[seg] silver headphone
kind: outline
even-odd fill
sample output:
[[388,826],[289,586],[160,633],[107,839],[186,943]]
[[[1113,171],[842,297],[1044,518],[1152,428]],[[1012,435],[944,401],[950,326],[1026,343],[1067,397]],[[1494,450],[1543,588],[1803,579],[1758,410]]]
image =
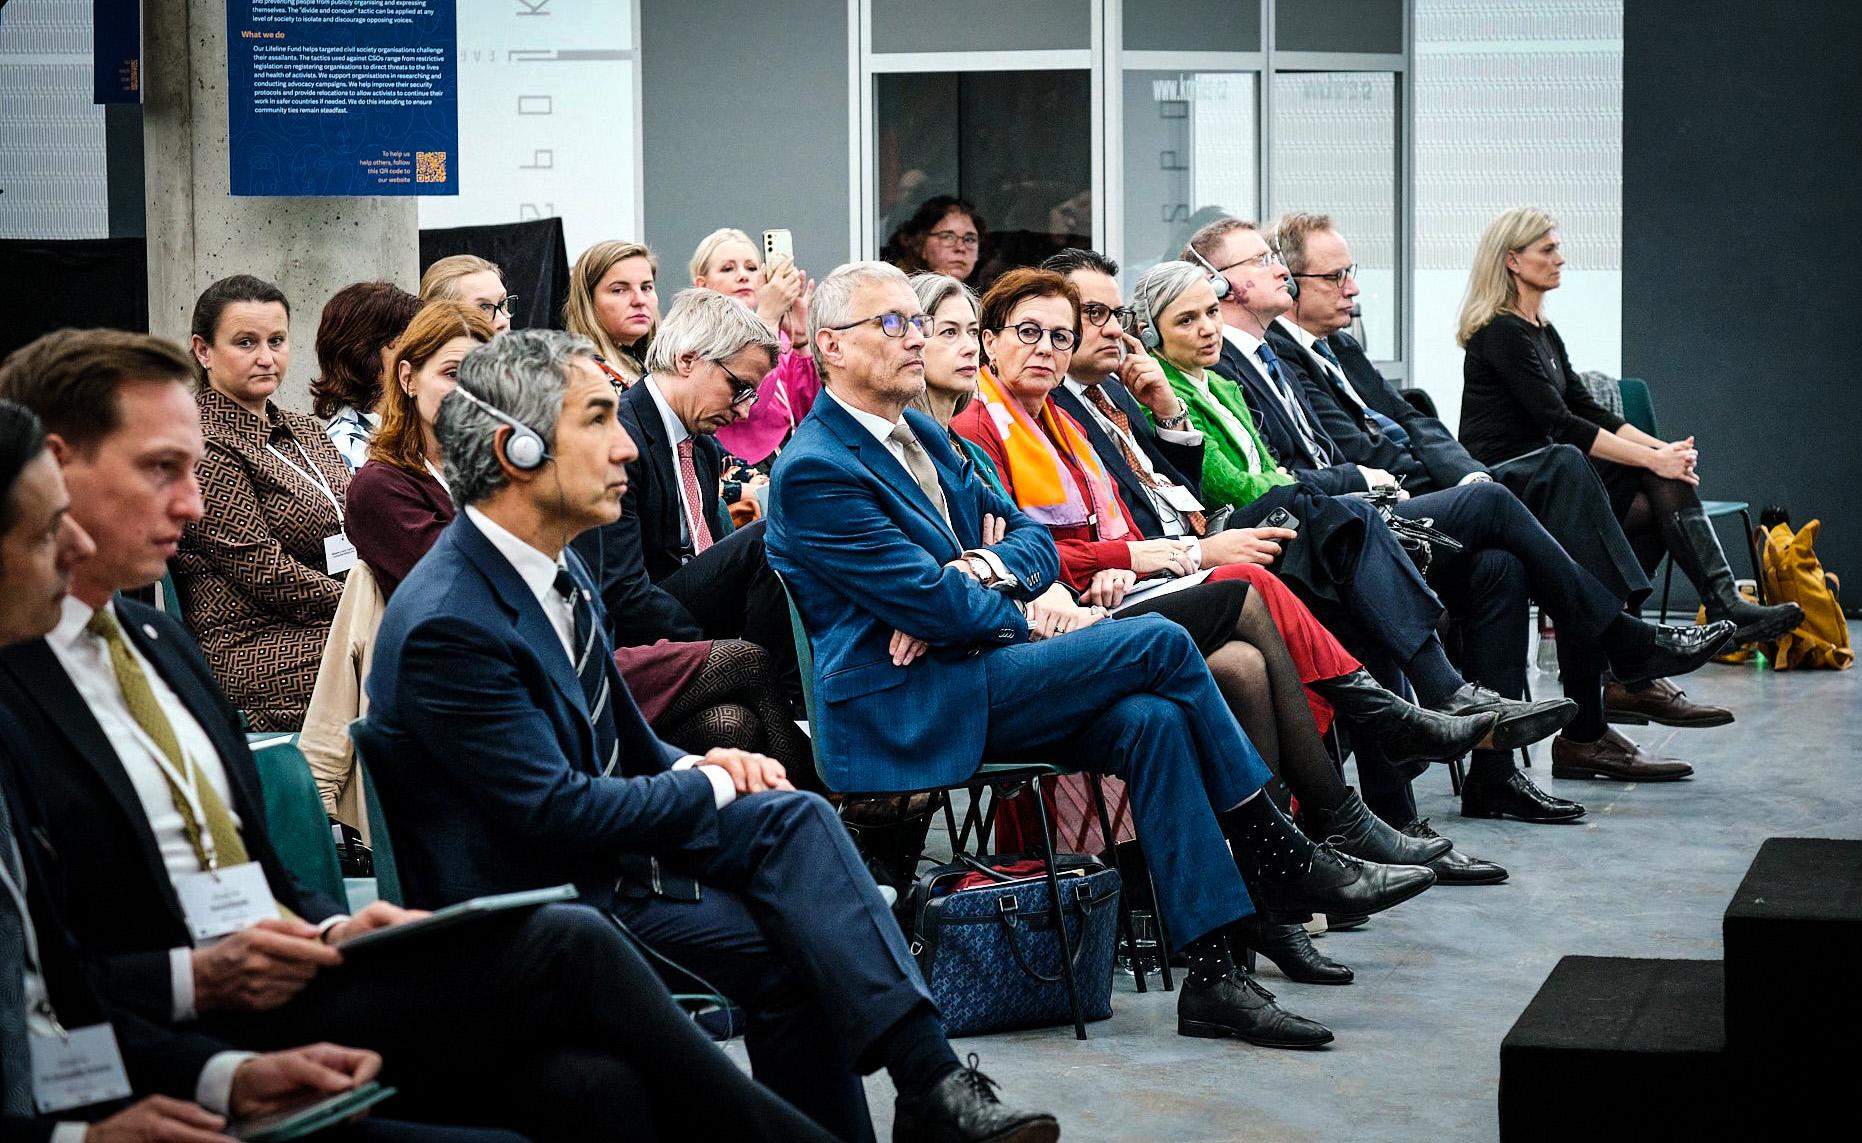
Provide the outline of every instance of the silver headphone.
[[515,470],[527,472],[540,468],[546,461],[553,459],[541,435],[529,426],[492,406],[462,386],[456,386],[454,391],[490,416],[513,429],[502,450],[503,457]]

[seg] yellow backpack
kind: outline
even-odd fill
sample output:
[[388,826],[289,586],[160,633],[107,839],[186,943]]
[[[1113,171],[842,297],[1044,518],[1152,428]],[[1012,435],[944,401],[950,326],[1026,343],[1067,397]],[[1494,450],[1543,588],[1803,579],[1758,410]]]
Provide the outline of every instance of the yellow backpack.
[[[1768,531],[1759,528],[1756,537],[1762,547],[1762,561],[1767,603],[1798,602],[1806,616],[1797,629],[1759,648],[1776,671],[1807,668],[1845,670],[1854,663],[1847,623],[1839,602],[1840,579],[1823,569],[1813,546],[1821,523],[1813,519],[1795,533],[1787,523],[1776,524]],[[1723,662],[1743,662],[1749,657],[1749,649],[1742,648],[1715,658]]]

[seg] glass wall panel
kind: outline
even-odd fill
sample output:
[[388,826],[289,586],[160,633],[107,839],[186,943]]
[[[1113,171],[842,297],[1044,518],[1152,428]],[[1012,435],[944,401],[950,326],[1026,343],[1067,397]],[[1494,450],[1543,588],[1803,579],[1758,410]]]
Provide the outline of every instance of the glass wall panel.
[[1403,0],[1281,0],[1274,9],[1274,46],[1277,51],[1399,53],[1403,51],[1402,34]]
[[1122,8],[1123,50],[1212,51],[1255,52],[1261,50],[1260,0],[1124,0]]
[[1091,245],[1093,231],[1090,77],[1089,71],[1047,71],[886,74],[875,75],[875,165],[882,255],[892,260],[904,254],[896,233],[926,199],[955,194],[973,204],[987,227],[973,284],[985,285],[1007,267],[1032,264],[1069,245]]
[[1173,258],[1196,227],[1224,214],[1253,219],[1258,211],[1258,73],[1249,72],[1129,71],[1124,72],[1123,111],[1124,250],[1116,255],[1123,263],[1128,283],[1159,261]]
[[1091,10],[1096,0],[1015,0],[1014,4],[995,0],[940,0],[932,5],[916,0],[871,0],[871,44],[875,53],[1083,49],[1091,48]]
[[1351,248],[1358,270],[1361,339],[1373,359],[1392,360],[1398,353],[1401,315],[1398,308],[1398,237],[1396,78],[1392,73],[1284,72],[1275,75],[1273,120],[1269,136],[1273,150],[1272,208],[1277,212],[1316,211],[1329,214]]

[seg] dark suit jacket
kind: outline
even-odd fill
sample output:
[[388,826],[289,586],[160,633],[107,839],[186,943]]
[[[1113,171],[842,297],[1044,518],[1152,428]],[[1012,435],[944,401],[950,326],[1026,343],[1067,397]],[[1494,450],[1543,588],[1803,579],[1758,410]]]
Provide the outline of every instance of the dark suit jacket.
[[[20,724],[14,753],[22,760],[20,778],[42,815],[41,828],[62,862],[60,905],[74,938],[99,967],[105,998],[164,1023],[173,1012],[168,950],[193,943],[138,795],[104,733],[44,639],[0,649],[0,703]],[[122,629],[212,740],[229,779],[232,807],[239,816],[247,851],[262,867],[276,899],[313,924],[342,910],[338,903],[302,886],[280,861],[269,840],[259,780],[236,711],[217,686],[204,659],[185,631],[162,611],[119,597],[115,603]]]
[[[367,759],[393,833],[400,876],[411,906],[435,907],[486,894],[575,882],[598,904],[611,900],[621,853],[661,855],[716,841],[717,815],[710,782],[700,771],[668,769],[686,753],[659,741],[642,718],[601,642],[590,653],[602,657],[612,697],[597,717],[610,724],[620,746],[616,775],[605,776],[580,682],[540,604],[509,562],[462,512],[390,601],[378,630],[369,682],[370,722],[384,746]],[[591,593],[594,585],[580,559],[570,552],[569,571]]]
[[1338,383],[1323,363],[1276,323],[1269,331],[1269,342],[1287,370],[1296,376],[1320,424],[1348,461],[1388,471],[1402,479],[1404,488],[1416,495],[1454,486],[1466,476],[1486,469],[1469,455],[1444,424],[1415,408],[1388,384],[1353,338],[1341,331],[1327,340],[1346,372],[1351,389],[1370,408],[1400,425],[1410,438],[1402,443],[1389,436],[1347,395],[1336,390]]
[[[193,1100],[201,1071],[212,1056],[229,1048],[208,1037],[172,1031],[106,1004],[97,991],[64,924],[58,903],[60,879],[59,859],[29,793],[17,780],[22,768],[12,745],[26,739],[16,722],[0,708],[0,785],[19,848],[46,987],[61,1023],[70,1029],[110,1021],[133,1089],[138,1095],[161,1094]],[[71,1110],[51,1117],[24,1119],[0,1116],[0,1141],[45,1140],[58,1120],[97,1120],[124,1106],[118,1101]],[[4,1067],[26,1066],[26,1061],[8,1061]]]
[[[1163,536],[1163,526],[1147,489],[1110,435],[1103,429],[1085,403],[1063,385],[1054,389],[1049,398],[1079,423],[1101,461],[1118,483],[1120,496],[1136,528],[1145,538]],[[1155,430],[1146,411],[1120,382],[1109,379],[1101,385],[1108,398],[1128,416],[1139,447],[1158,474],[1200,497],[1203,445],[1190,446],[1164,440]]]
[[[987,700],[984,650],[1027,640],[1028,629],[1012,598],[1033,598],[1059,574],[1059,556],[1048,531],[987,485],[952,447],[948,433],[928,416],[908,410],[904,417],[937,470],[950,514],[949,526],[907,471],[888,449],[829,395],[817,401],[781,455],[772,474],[772,503],[780,505],[766,529],[767,558],[784,579],[810,633],[814,656],[814,744],[831,787],[845,791],[904,791],[948,785],[968,779],[980,764],[988,726],[978,713]],[[1007,522],[1007,537],[993,548],[1015,581],[1012,593],[987,590],[945,563],[980,545],[982,517],[988,512]],[[927,640],[932,653],[904,668],[893,665],[887,647],[894,629]]]
[[[1258,362],[1252,362],[1225,336],[1218,370],[1239,383],[1262,435],[1274,455],[1304,486],[1328,495],[1367,490],[1367,484],[1354,463],[1333,463],[1325,466],[1306,448],[1301,434],[1258,369]],[[1292,393],[1303,407],[1319,441],[1334,462],[1340,461],[1344,452],[1329,438],[1295,378]]]
[[[628,487],[617,522],[586,532],[572,543],[594,574],[609,618],[609,632],[617,646],[648,645],[660,638],[692,642],[704,638],[702,626],[678,600],[655,585],[680,568],[690,547],[681,539],[681,507],[678,475],[664,424],[644,381],[621,394],[618,415],[639,450],[639,457],[628,466]],[[695,437],[694,465],[704,502],[704,520],[714,541],[726,536],[718,500],[723,455],[721,446],[710,433]]]

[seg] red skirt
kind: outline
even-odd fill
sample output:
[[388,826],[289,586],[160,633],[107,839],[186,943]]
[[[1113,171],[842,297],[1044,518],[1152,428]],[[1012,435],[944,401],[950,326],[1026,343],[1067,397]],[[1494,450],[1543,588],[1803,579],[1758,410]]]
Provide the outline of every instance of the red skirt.
[[707,664],[712,648],[712,641],[674,642],[662,639],[650,645],[618,648],[614,653],[615,664],[642,715],[650,725],[655,723],[684,689],[694,680]]

